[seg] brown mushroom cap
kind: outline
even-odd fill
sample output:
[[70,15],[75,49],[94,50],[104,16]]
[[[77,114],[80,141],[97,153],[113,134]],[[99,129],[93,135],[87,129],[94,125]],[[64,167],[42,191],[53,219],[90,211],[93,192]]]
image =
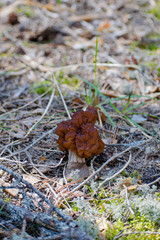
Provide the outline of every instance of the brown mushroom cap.
[[69,150],[76,153],[78,157],[85,158],[89,158],[99,154],[103,151],[104,147],[104,144],[99,135],[98,131],[94,126],[95,123],[98,118],[97,111],[94,107],[88,107],[86,111],[81,110],[73,114],[73,115],[72,119],[67,121],[63,121],[57,125],[57,127],[55,133],[60,137],[57,141],[60,150],[64,151],[68,149]]

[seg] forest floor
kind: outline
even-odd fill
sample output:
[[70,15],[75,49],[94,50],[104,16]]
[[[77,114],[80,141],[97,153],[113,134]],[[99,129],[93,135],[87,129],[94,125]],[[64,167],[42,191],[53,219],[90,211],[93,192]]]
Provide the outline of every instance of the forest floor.
[[[158,1],[123,0],[125,1],[103,0],[82,1],[74,0],[50,0],[46,1],[26,0],[5,1],[1,0],[0,5],[0,139],[1,180],[0,184],[1,188],[2,210],[4,202],[8,202],[15,206],[24,207],[24,198],[37,203],[36,210],[30,208],[32,212],[44,212],[39,199],[30,185],[25,185],[25,195],[20,186],[20,176],[29,182],[53,204],[75,220],[83,231],[87,233],[94,239],[160,239],[160,102],[160,5]],[[92,171],[92,176],[85,180],[80,180],[75,176],[71,183],[66,181],[64,170],[68,157],[58,149],[57,138],[55,131],[58,123],[68,119],[70,115],[79,110],[85,109],[89,105],[95,106],[105,115],[105,119],[100,119],[96,125],[105,144],[104,151],[94,159],[87,162]],[[65,239],[64,235],[60,238],[48,237],[52,233],[28,230],[23,221],[23,230],[15,225],[9,226],[6,219],[0,215],[0,220],[2,224],[0,228],[0,239],[14,239],[15,235],[25,239]]]

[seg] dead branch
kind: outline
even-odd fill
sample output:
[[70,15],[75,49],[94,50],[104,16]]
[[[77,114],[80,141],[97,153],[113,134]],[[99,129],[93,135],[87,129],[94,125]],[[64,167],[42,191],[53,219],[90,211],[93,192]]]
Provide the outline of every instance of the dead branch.
[[[14,172],[10,169],[0,164],[0,169],[8,173],[15,181],[13,179],[13,186],[11,183],[11,187],[18,188],[23,196],[23,201],[22,206],[18,206],[14,204],[7,202],[0,198],[1,218],[3,222],[4,230],[6,230],[5,225],[8,221],[16,228],[22,228],[22,232],[21,236],[25,235],[25,231],[31,237],[30,239],[39,239],[37,240],[46,239],[55,239],[82,240],[80,239],[89,240],[93,240],[93,238],[81,229],[78,225],[72,218],[71,216],[65,215],[62,211],[52,204],[52,202],[48,199],[36,188],[31,184],[25,180],[18,173]],[[35,199],[31,197],[35,194],[40,198],[39,203],[37,198]],[[36,211],[34,206],[38,204],[40,211]],[[35,232],[37,232],[37,237],[35,238]],[[29,191],[30,195],[26,193]],[[22,237],[21,237],[21,239],[27,239]],[[25,223],[25,230],[24,227],[24,221]],[[32,200],[32,206],[30,203]],[[34,201],[38,201],[35,204]],[[31,228],[33,230],[27,230]],[[2,189],[5,187],[1,187]]]

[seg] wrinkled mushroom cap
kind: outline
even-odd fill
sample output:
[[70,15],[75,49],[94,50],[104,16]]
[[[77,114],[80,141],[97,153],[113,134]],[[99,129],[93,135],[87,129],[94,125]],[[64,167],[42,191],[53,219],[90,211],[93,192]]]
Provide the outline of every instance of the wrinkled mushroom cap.
[[88,107],[86,111],[81,110],[73,114],[73,115],[72,119],[67,121],[63,121],[57,125],[57,127],[55,133],[60,137],[57,141],[60,150],[65,151],[65,150],[69,150],[76,153],[78,157],[85,158],[89,158],[99,154],[103,151],[104,147],[104,144],[99,135],[98,131],[94,126],[95,123],[98,118],[97,111],[94,107]]

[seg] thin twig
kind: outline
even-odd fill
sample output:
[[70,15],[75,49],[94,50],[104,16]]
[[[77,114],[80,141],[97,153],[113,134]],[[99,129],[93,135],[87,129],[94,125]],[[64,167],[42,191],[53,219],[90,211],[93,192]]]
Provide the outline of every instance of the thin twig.
[[90,165],[92,172],[95,172],[93,165],[94,161],[96,158],[96,157],[95,155],[91,161],[91,165],[90,163],[91,167]]
[[[42,65],[38,64],[40,65],[37,66],[39,70],[45,72],[45,71],[47,72],[49,71],[53,73],[54,72],[60,72],[61,70],[65,71],[66,70],[75,70],[79,67],[85,67],[89,66],[94,67],[95,65],[95,63],[81,63],[77,64],[73,64],[65,66],[55,68]],[[97,66],[109,67],[118,68],[131,68],[135,69],[139,71],[141,71],[141,68],[139,66],[131,64],[126,64],[110,63],[97,63]]]
[[38,100],[44,96],[50,91],[51,91],[52,87],[51,87],[41,95],[31,101],[24,105],[18,108],[12,110],[8,112],[6,112],[0,115],[0,119],[2,116],[8,115],[12,113],[17,112],[17,111],[22,109],[30,105],[34,102]]
[[[50,90],[51,90],[51,88],[49,89],[43,94],[37,98],[32,101],[31,101],[23,106],[19,108],[13,110],[9,112],[5,113],[1,115],[0,114],[0,118],[5,115],[7,115],[17,111],[29,105],[33,102],[41,98]],[[29,133],[27,133],[23,138],[23,139],[14,141],[8,144],[4,147],[4,150],[1,146],[0,150],[3,149],[3,150],[0,154],[1,157],[2,155],[8,147],[13,145],[18,144],[24,139],[27,137]],[[35,124],[31,127],[33,128],[35,125]],[[13,155],[9,155],[11,156],[15,155],[14,153]],[[29,148],[25,149],[26,150]],[[19,153],[21,152],[16,152]],[[30,133],[30,130],[29,131]]]
[[40,175],[41,176],[46,179],[50,179],[48,178],[35,166],[34,165],[31,157],[29,152],[27,151],[25,151],[26,154],[32,166]]
[[158,178],[157,179],[153,181],[148,184],[149,186],[154,184],[160,181],[160,177]]
[[[20,162],[17,158],[16,156],[13,156],[15,160],[15,161],[20,169],[22,169],[22,171],[23,171],[27,174],[28,174],[23,167]],[[8,148],[6,148],[7,151],[11,154],[12,154],[12,151]],[[1,159],[1,158],[0,157],[0,159]],[[3,159],[3,158],[2,157],[2,159]]]
[[[53,205],[49,199],[44,196],[42,192],[41,192],[35,187],[30,183],[24,179],[23,178],[23,177],[14,171],[0,164],[0,169],[6,172],[12,176],[20,182],[26,185],[27,189],[28,188],[37,194],[43,201],[47,203],[49,207],[53,209],[52,210],[56,212],[59,216],[63,218],[63,219],[68,221],[72,219],[70,218],[72,217],[64,215],[64,213],[59,209],[55,206],[53,206]],[[4,201],[2,200],[0,199],[0,201]]]
[[25,139],[27,137],[39,122],[41,121],[48,111],[49,107],[50,107],[53,100],[54,95],[55,91],[55,89],[52,89],[52,94],[51,95],[48,103],[45,110],[41,116],[36,123],[32,126],[24,137]]
[[1,71],[1,75],[4,75],[8,77],[14,76],[18,76],[23,75],[29,71],[29,69],[25,68],[22,69],[21,67],[19,70],[15,71],[8,71],[10,70],[6,71]]
[[[33,166],[38,167],[47,167],[51,169],[56,168],[61,165],[62,162],[65,156],[63,156],[58,163],[54,165],[55,164],[48,164],[47,166],[43,164],[34,164],[33,162],[29,164],[27,163],[27,166],[31,166],[35,167]],[[16,163],[16,165],[18,160],[12,160],[5,157],[0,157],[0,162],[3,162]],[[26,163],[27,162],[21,162],[22,165],[25,165]],[[24,152],[26,153],[25,149]]]
[[32,147],[38,142],[46,136],[51,133],[54,132],[54,131],[56,127],[53,128],[45,133],[36,140],[31,144],[24,149],[23,149],[19,151],[14,152],[7,157],[10,157],[16,155],[22,152],[24,152],[31,148]]
[[[58,197],[58,196],[49,183],[47,183],[48,186],[51,191],[54,195],[54,197],[57,201]],[[55,205],[56,205],[56,204],[55,203]]]
[[112,179],[118,175],[130,164],[132,157],[131,153],[128,161],[124,166],[123,168],[122,168],[117,172],[110,177],[107,178],[102,182],[101,183],[98,187],[97,190],[99,190],[102,185],[106,182]]
[[8,39],[11,40],[12,43],[16,45],[14,46],[20,47],[24,52],[25,54],[27,52],[27,48],[23,45],[22,41],[21,41],[13,36],[14,35],[10,35],[9,32],[5,31],[4,33],[3,31],[4,36]]

